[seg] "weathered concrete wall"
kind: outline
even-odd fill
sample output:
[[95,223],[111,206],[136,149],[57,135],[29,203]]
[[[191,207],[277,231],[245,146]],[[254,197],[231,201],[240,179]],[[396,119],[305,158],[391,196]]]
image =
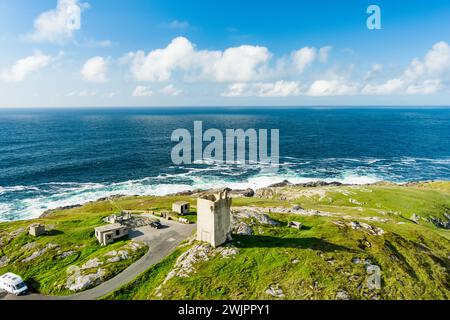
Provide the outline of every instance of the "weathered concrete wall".
[[231,207],[232,199],[228,197],[227,191],[223,191],[216,194],[198,198],[197,203],[197,240],[210,243],[214,248],[224,243],[229,239],[231,230],[230,224],[231,220]]

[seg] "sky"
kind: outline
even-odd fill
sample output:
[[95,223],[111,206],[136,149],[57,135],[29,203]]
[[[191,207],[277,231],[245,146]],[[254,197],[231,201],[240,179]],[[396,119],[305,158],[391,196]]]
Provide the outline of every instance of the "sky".
[[[164,106],[435,106],[450,106],[450,1],[380,0],[306,1],[202,0],[0,0],[0,108],[37,107]],[[367,20],[374,21],[373,11],[366,12],[371,4],[379,8],[380,29],[368,28]]]

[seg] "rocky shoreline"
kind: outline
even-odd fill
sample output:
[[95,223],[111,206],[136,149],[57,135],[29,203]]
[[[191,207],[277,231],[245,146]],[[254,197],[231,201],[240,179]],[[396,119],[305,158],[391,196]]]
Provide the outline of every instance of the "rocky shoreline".
[[[284,181],[272,184],[255,190],[250,188],[244,189],[232,189],[228,188],[229,194],[232,197],[265,197],[261,195],[266,194],[268,190],[287,187],[313,188],[328,187],[362,186],[380,185],[381,186],[391,185],[396,186],[412,186],[425,183],[435,182],[437,181],[431,180],[402,183],[397,183],[384,181],[375,183],[358,185],[354,184],[344,184],[336,181],[328,182],[321,180],[302,183],[292,183],[285,179]],[[59,207],[54,209],[47,210],[38,217],[39,219],[48,217],[56,211],[67,210],[78,208],[91,203],[114,200],[126,197],[138,197],[143,195],[132,195],[118,194],[107,197],[103,197],[93,201],[90,201],[80,204]],[[196,189],[192,190],[189,190],[166,195],[168,196],[199,196],[202,194],[212,192],[218,189]]]

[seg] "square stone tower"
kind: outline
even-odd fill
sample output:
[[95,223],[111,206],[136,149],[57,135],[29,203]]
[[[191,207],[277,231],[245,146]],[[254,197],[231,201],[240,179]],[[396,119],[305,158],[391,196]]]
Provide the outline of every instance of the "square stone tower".
[[231,229],[230,225],[231,219],[231,209],[232,199],[228,197],[228,189],[216,193],[202,196],[197,199],[197,240],[210,243],[214,247],[219,246],[231,238]]

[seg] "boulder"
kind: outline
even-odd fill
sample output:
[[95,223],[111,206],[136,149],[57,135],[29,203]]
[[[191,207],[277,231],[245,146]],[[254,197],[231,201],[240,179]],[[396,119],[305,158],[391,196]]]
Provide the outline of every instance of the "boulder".
[[73,274],[69,276],[66,282],[66,288],[70,290],[75,292],[85,290],[91,287],[96,286],[103,282],[103,278],[106,273],[104,269],[99,269],[94,273],[83,275],[81,275],[77,272],[71,271],[77,269],[73,269],[67,272],[73,272]]
[[270,286],[265,292],[267,294],[277,298],[284,298],[285,296],[282,289],[281,288],[279,284],[274,284]]

